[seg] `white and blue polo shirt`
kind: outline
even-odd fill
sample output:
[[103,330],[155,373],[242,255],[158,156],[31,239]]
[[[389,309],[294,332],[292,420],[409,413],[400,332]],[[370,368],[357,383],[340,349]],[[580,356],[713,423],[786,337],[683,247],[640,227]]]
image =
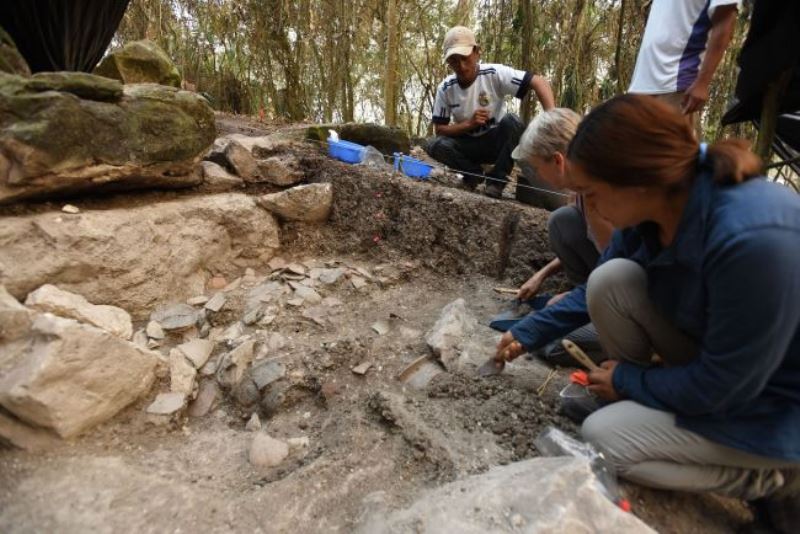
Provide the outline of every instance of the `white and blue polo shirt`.
[[470,119],[478,109],[488,109],[490,118],[486,125],[467,134],[474,136],[482,135],[497,125],[505,113],[505,96],[514,96],[521,99],[526,95],[530,87],[531,73],[519,70],[500,64],[479,64],[478,77],[467,87],[461,87],[454,73],[448,76],[438,88],[435,97],[432,120],[434,124],[449,124],[452,120],[460,122]]
[[629,93],[652,94],[660,94],[685,91],[697,78],[705,52],[713,14],[718,6],[733,5],[741,8],[741,0],[653,0],[629,89]]

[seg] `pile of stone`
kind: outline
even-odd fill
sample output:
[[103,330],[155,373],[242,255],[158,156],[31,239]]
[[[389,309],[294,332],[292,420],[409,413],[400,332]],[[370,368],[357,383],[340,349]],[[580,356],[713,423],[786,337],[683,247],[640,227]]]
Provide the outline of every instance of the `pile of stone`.
[[94,305],[81,296],[50,285],[45,285],[29,294],[23,306],[0,285],[0,437],[3,441],[24,448],[35,449],[49,442],[56,436],[67,438],[75,436],[110,418],[148,392],[155,379],[160,355],[130,341],[132,328],[130,316],[123,310],[114,306]]

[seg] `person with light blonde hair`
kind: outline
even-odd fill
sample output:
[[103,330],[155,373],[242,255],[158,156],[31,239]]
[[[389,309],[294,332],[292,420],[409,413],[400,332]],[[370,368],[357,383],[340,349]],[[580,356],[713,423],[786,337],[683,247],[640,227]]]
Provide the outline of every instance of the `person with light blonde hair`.
[[[518,299],[526,300],[533,298],[539,291],[544,281],[556,272],[563,270],[570,283],[577,286],[585,283],[610,237],[612,229],[609,224],[587,209],[580,195],[576,195],[574,203],[553,211],[548,220],[548,229],[550,245],[557,257],[534,274],[519,290]],[[575,112],[565,108],[555,108],[541,113],[528,125],[512,155],[521,167],[529,166],[534,168],[539,178],[551,187],[559,191],[568,189],[566,162],[566,150],[582,118]]]

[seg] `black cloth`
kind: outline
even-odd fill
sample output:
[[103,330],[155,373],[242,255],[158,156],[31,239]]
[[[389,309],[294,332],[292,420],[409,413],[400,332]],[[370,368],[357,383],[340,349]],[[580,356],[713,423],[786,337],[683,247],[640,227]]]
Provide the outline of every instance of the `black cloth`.
[[767,86],[788,68],[793,69],[791,81],[780,103],[779,113],[791,113],[800,110],[800,0],[757,0],[754,6],[749,30],[738,61],[741,70],[737,80],[734,103],[722,119],[722,124],[728,124],[759,119]]
[[64,70],[90,72],[102,57],[117,29],[130,0],[0,0],[0,26],[11,35],[17,47],[33,72]]

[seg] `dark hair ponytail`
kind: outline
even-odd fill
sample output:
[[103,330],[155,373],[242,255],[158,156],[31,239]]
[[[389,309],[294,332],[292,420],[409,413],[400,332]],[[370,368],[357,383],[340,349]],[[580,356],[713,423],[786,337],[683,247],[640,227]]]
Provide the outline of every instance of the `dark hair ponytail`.
[[761,174],[762,161],[757,155],[750,151],[750,143],[741,139],[726,139],[709,146],[708,151],[709,159],[713,169],[713,178],[715,182],[722,184],[738,184]]
[[[627,94],[615,97],[595,107],[581,122],[568,148],[567,155],[571,161],[582,166],[587,173],[600,180],[616,186],[647,186],[660,185],[667,189],[685,188],[692,182],[700,164],[700,148],[692,127],[684,116],[665,103],[651,96]],[[761,160],[748,150],[749,142],[732,139],[718,142],[708,148],[706,161],[702,163],[713,167],[714,181],[724,184],[740,183],[760,174]]]

